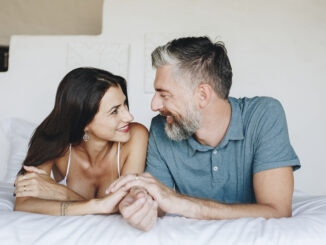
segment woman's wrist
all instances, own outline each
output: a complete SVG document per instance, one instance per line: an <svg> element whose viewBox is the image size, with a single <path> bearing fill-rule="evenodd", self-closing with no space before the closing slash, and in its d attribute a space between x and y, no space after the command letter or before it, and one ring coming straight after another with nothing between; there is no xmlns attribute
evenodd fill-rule
<svg viewBox="0 0 326 245"><path fill-rule="evenodd" d="M113 213L112 207L111 209L110 206L112 205L108 205L107 201L104 201L106 200L102 198L100 199L95 198L97 199L93 199L89 200L89 205L94 212L94 213L99 214L109 214Z"/></svg>

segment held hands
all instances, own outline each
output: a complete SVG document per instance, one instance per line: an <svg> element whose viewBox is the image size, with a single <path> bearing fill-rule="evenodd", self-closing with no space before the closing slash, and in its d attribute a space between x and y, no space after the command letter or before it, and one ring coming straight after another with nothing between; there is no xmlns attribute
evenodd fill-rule
<svg viewBox="0 0 326 245"><path fill-rule="evenodd" d="M119 204L123 198L127 195L128 192L121 189L114 193L110 193L110 194L100 199L98 199L96 200L99 205L100 205L99 208L101 211L101 213L108 214L110 214L115 213L119 211Z"/></svg>
<svg viewBox="0 0 326 245"><path fill-rule="evenodd" d="M24 168L27 172L26 174L18 176L15 182L15 189L14 194L15 192L16 197L34 197L44 199L55 200L53 199L59 200L63 198L63 194L58 191L58 184L48 175L46 171L32 166L24 166Z"/></svg>
<svg viewBox="0 0 326 245"><path fill-rule="evenodd" d="M135 187L130 190L128 195L120 202L119 207L120 212L124 219L131 225L141 230L145 231L149 231L155 224L157 219L158 211L158 205L156 201L154 201L150 195L148 195L146 190L140 187ZM118 192L122 189L120 189L116 192Z"/></svg>
<svg viewBox="0 0 326 245"><path fill-rule="evenodd" d="M144 173L140 175L132 174L126 175L113 182L109 188L107 192L115 192L121 189L127 191L136 186L146 189L150 196L157 202L159 207L165 212L170 213L174 213L175 204L178 198L177 193L173 190L167 187L157 180L149 173Z"/></svg>

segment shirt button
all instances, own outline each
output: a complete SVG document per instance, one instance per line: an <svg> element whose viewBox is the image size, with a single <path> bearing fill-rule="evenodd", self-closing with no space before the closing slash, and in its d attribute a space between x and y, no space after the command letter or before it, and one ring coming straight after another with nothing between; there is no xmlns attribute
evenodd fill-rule
<svg viewBox="0 0 326 245"><path fill-rule="evenodd" d="M213 154L217 154L217 150L215 150L214 149Z"/></svg>
<svg viewBox="0 0 326 245"><path fill-rule="evenodd" d="M218 171L218 167L216 166L214 166L213 169L214 171Z"/></svg>

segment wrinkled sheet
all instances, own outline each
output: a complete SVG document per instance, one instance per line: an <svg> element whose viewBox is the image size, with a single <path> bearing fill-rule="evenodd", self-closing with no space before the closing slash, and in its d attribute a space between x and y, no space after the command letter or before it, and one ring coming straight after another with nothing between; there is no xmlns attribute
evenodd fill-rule
<svg viewBox="0 0 326 245"><path fill-rule="evenodd" d="M59 217L20 212L13 212L14 198L12 194L15 187L7 183L0 182L0 245L31 244L61 245L88 244L161 244L165 245L172 244L251 244L261 244L266 245L270 244L319 245L326 245L326 196L312 196L296 191L293 200L293 217L280 219L246 218L231 220L209 221L204 220L200 221L177 216L166 216L159 219L154 229L149 232L142 232L130 226L118 215L92 215L69 217Z"/></svg>

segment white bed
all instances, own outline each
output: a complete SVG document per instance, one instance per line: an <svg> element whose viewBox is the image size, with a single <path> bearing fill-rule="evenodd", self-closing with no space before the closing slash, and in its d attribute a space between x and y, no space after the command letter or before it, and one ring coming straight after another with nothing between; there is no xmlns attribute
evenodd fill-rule
<svg viewBox="0 0 326 245"><path fill-rule="evenodd" d="M107 216L103 215L92 215L73 217L59 217L20 212L13 212L14 200L13 194L14 188L13 183L15 176L26 153L29 138L36 125L21 119L10 118L0 121L0 137L1 141L0 162L9 164L1 169L6 172L0 183L0 244L8 245L23 244L70 244L152 244L238 244L303 244L326 245L326 196L311 196L299 191L295 192L293 200L293 217L280 219L246 218L231 220L209 221L200 221L174 216L167 216L159 219L154 229L147 233L137 230L130 226L118 215Z"/></svg>
<svg viewBox="0 0 326 245"><path fill-rule="evenodd" d="M154 229L149 232L142 232L131 227L118 215L105 216L101 215L92 215L72 217L58 217L20 212L13 212L14 198L12 194L14 188L12 184L0 182L0 243L5 245L26 244L49 244L62 245L67 244L71 245L76 244L178 244L265 244L303 244L326 245L326 196L309 196L300 192L295 191L293 202L293 217L280 219L246 218L231 220L209 221L201 221L178 217L167 216L159 219Z"/></svg>

